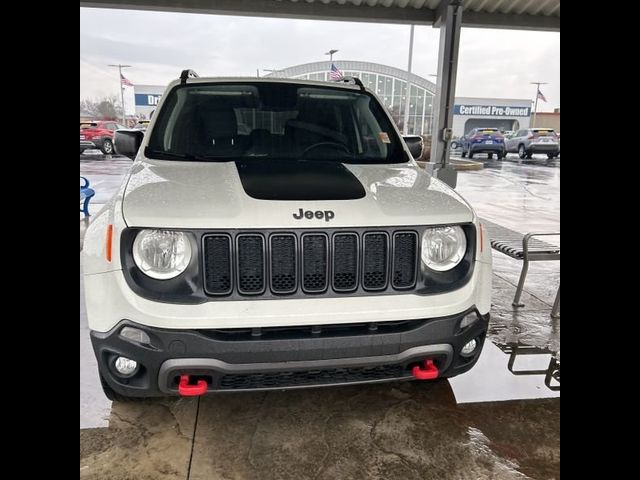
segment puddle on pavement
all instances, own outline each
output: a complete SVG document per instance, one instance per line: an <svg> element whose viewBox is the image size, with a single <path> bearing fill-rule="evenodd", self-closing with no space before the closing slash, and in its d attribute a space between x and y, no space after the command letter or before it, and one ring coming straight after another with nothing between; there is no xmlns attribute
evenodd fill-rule
<svg viewBox="0 0 640 480"><path fill-rule="evenodd" d="M544 349L515 344L505 344L499 346L490 341L486 341L482 352L477 364L469 372L449 379L457 404L514 400L527 400L543 398L554 398L560 396L560 362L551 351Z"/></svg>

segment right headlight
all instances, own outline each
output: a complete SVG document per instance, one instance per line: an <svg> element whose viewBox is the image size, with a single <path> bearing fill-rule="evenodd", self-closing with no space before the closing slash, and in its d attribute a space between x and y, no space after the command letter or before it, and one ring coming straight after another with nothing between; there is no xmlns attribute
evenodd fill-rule
<svg viewBox="0 0 640 480"><path fill-rule="evenodd" d="M467 246L467 242L465 234L463 230L460 226L445 226L439 227L427 228L422 239L422 262L429 268L436 271L447 271L452 269L461 262L465 255Z"/></svg>
<svg viewBox="0 0 640 480"><path fill-rule="evenodd" d="M192 255L191 246L188 238L183 232L162 230L141 230L137 235L133 244L133 258L135 263L142 272L152 278L162 280L174 278L184 272L189 264Z"/></svg>

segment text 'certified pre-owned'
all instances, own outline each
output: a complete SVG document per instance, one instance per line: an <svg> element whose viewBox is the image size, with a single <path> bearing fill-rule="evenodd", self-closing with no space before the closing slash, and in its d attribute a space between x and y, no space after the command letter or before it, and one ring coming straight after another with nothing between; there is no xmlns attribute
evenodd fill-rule
<svg viewBox="0 0 640 480"><path fill-rule="evenodd" d="M334 212L330 210L319 211L303 210L301 207L298 212L293 214L293 218L300 220L304 218L309 219L313 219L314 217L318 219L322 219L324 218L327 222L334 218L335 216Z"/></svg>

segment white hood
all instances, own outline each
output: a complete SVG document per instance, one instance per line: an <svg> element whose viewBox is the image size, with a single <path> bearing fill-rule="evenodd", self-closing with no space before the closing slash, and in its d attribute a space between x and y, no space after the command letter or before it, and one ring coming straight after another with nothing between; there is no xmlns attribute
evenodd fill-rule
<svg viewBox="0 0 640 480"><path fill-rule="evenodd" d="M366 194L363 198L344 200L262 200L251 197L244 188L235 162L189 162L145 159L132 165L123 201L123 215L128 226L143 227L223 229L240 228L332 228L336 227L421 225L471 222L474 214L470 207L456 192L415 165L344 165L363 186ZM301 209L315 211L332 211L334 215L330 221L320 218L293 218Z"/></svg>

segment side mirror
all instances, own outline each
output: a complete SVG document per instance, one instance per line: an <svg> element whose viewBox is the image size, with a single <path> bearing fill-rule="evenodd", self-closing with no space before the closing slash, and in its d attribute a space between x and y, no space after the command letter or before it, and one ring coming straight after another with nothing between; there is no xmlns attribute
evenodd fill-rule
<svg viewBox="0 0 640 480"><path fill-rule="evenodd" d="M114 142L115 150L117 154L126 156L133 160L137 154L143 139L144 133L143 131L134 129L119 129L114 134Z"/></svg>
<svg viewBox="0 0 640 480"><path fill-rule="evenodd" d="M414 159L418 159L422 155L423 145L423 140L421 136L417 135L408 135L402 137L408 147L411 154Z"/></svg>

